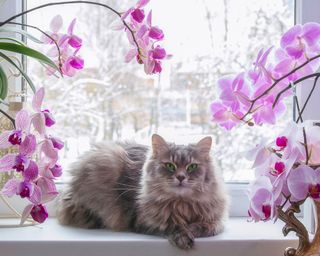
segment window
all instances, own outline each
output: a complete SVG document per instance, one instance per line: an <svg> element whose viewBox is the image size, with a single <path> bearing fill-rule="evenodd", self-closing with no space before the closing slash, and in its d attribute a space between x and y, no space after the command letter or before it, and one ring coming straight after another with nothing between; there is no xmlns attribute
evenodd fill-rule
<svg viewBox="0 0 320 256"><path fill-rule="evenodd" d="M294 2L290 0L242 1L240 5L238 0L192 0L183 2L183 11L179 1L167 1L151 1L155 23L165 30L166 39L163 44L173 56L165 65L161 76L146 76L137 64L125 64L123 60L128 47L124 34L110 30L110 24L116 17L106 10L92 5L73 5L43 9L28 15L28 24L36 24L43 28L47 28L52 17L60 13L65 19L65 27L75 17L77 17L76 33L82 36L85 41L80 53L85 59L85 70L70 79L44 78L44 72L41 66L33 62L28 63L30 75L44 85L48 90L47 105L54 111L58 124L55 129L59 136L66 139L66 147L61 156L63 164L67 170L69 163L74 161L78 155L89 149L90 142L103 140L134 139L138 142L148 143L152 133L158 133L168 140L174 140L178 142L195 141L204 135L212 135L214 139L214 154L226 182L246 182L254 177L249 162L245 158L243 153L251 148L263 137L271 137L275 130L267 126L256 129L244 126L231 132L225 132L210 121L210 104L217 96L216 82L219 77L241 71L250 66L259 49L278 42L281 34L294 24ZM125 1L107 1L110 5L119 10L124 10L136 2L132 0ZM290 114L285 116L276 128L279 133L291 118ZM28 8L49 2L49 0L28 1ZM292 110L292 104L288 101L288 108Z"/></svg>

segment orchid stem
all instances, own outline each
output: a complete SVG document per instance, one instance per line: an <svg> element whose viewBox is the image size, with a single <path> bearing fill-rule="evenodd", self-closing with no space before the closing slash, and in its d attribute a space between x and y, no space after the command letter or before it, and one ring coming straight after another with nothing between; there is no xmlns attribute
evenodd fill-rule
<svg viewBox="0 0 320 256"><path fill-rule="evenodd" d="M284 79L296 72L296 71L300 69L314 60L320 57L320 54L317 55L309 59L305 62L298 66L288 73L280 78L274 81L274 83L267 89L258 96L249 102L251 103L251 104L249 108L245 114L244 114L240 120L244 120L251 112L253 108L255 103L264 96L268 94L276 85ZM291 86L287 86L287 90L288 89L292 86L290 85ZM316 76L313 74L309 76ZM307 76L302 80L306 79ZM295 82L299 81L300 79Z"/></svg>
<svg viewBox="0 0 320 256"><path fill-rule="evenodd" d="M0 22L0 27L8 23L17 18L26 14L46 7L58 5L75 4L89 4L94 5L101 6L108 9L114 13L121 18L121 13L117 11L111 7L105 4L100 3L91 1L65 1L61 2L56 2L44 4L24 11L13 16L2 22ZM133 31L127 23L123 20L122 21L124 25L130 32L133 38L133 40L137 48L139 55L140 53L140 48Z"/></svg>
<svg viewBox="0 0 320 256"><path fill-rule="evenodd" d="M55 39L53 38L47 33L41 29L35 26L27 24L20 23L14 22L8 22L8 24L11 24L24 26L32 28L39 31L40 32L49 38L55 45L57 49L58 53L59 67L61 75L62 73L62 69L61 71L62 66L61 53L60 49L56 41L57 40L53 40Z"/></svg>
<svg viewBox="0 0 320 256"><path fill-rule="evenodd" d="M313 86L309 93L307 98L301 110L301 117L310 99L317 84L317 82L320 76L320 73L316 73L316 76L314 80ZM299 116L296 122L299 122L299 119L302 123L302 120L300 116Z"/></svg>

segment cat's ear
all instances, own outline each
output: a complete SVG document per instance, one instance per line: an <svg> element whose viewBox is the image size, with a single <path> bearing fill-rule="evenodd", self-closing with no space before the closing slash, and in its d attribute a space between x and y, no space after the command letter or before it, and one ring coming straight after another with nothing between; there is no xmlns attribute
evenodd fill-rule
<svg viewBox="0 0 320 256"><path fill-rule="evenodd" d="M199 141L196 145L197 150L201 152L201 154L205 155L209 155L211 149L212 143L212 138L209 136L208 136L204 138Z"/></svg>
<svg viewBox="0 0 320 256"><path fill-rule="evenodd" d="M154 156L155 156L159 154L159 152L163 151L168 150L168 145L164 139L160 136L156 134L153 134L152 137L152 152Z"/></svg>

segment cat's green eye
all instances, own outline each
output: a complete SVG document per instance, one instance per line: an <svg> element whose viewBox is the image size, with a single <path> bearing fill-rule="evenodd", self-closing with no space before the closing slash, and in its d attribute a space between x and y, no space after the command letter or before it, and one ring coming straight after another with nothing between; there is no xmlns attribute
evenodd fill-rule
<svg viewBox="0 0 320 256"><path fill-rule="evenodd" d="M187 167L187 171L189 172L193 172L193 171L197 170L198 166L197 164L193 163L191 164Z"/></svg>
<svg viewBox="0 0 320 256"><path fill-rule="evenodd" d="M168 170L171 172L174 172L176 168L174 164L169 162L164 164L166 165L165 166L167 169Z"/></svg>

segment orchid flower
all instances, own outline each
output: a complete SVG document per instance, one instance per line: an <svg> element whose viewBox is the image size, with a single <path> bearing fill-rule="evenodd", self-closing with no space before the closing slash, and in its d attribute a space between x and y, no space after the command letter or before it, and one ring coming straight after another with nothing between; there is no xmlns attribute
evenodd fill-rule
<svg viewBox="0 0 320 256"><path fill-rule="evenodd" d="M2 133L0 136L0 148L17 147L17 153L11 153L6 155L0 159L0 172L4 172L15 171L21 173L20 179L14 178L7 181L0 193L9 197L16 195L28 200L30 204L26 206L22 214L21 223L25 222L29 215L37 222L41 223L49 216L44 205L44 204L54 199L58 194L55 184L53 180L62 175L62 169L58 162L58 151L62 149L64 144L60 139L47 133L48 128L54 125L55 121L49 110L42 110L42 105L45 92L44 88L40 88L35 94L32 100L32 106L35 113L29 114L27 110L22 109L17 113L15 122L16 126L15 130Z"/></svg>
<svg viewBox="0 0 320 256"><path fill-rule="evenodd" d="M243 113L239 111L232 111L231 107L226 107L224 104L217 102L211 104L211 109L213 120L219 124L221 126L228 130L232 129L235 126L240 122L240 117L242 117Z"/></svg>
<svg viewBox="0 0 320 256"><path fill-rule="evenodd" d="M218 81L218 85L221 91L220 98L225 104L227 106L231 107L232 110L235 111L241 110L244 111L248 109L250 103L247 95L250 93L249 88L247 83L245 79L244 80L244 75L245 74L241 73L240 74L233 78L234 77L227 77L223 78Z"/></svg>
<svg viewBox="0 0 320 256"><path fill-rule="evenodd" d="M320 46L318 43L318 39L320 38L320 25L317 23L310 22L303 25L298 24L290 29L282 36L281 41L281 47L286 51L288 55L295 59L304 58L309 58L313 57L315 52L319 52Z"/></svg>
<svg viewBox="0 0 320 256"><path fill-rule="evenodd" d="M250 194L249 192L250 205L248 213L252 219L256 222L261 220L265 221L270 219L275 216L275 206L279 203L279 199L281 199L280 195L280 191L274 189L272 184L269 178L265 176L261 176L252 184Z"/></svg>
<svg viewBox="0 0 320 256"><path fill-rule="evenodd" d="M161 73L162 69L161 61L164 60L167 56L165 49L156 43L164 38L164 34L162 30L156 26L152 26L152 11L149 12L145 20L145 14L142 8L146 6L149 0L141 0L137 2L135 7L130 8L121 16L122 20L127 22L129 27L130 27L131 31L124 26L120 26L120 29L125 29L129 43L134 47L129 50L125 57L125 61L129 62L135 58L138 63L144 65L144 70L146 74L152 74ZM130 19L128 20L129 15Z"/></svg>
<svg viewBox="0 0 320 256"><path fill-rule="evenodd" d="M291 201L300 201L305 199L309 196L314 199L320 200L320 168L314 169L306 165L302 164L295 169L293 169L288 177L287 181L289 190L291 194Z"/></svg>
<svg viewBox="0 0 320 256"><path fill-rule="evenodd" d="M55 45L49 50L48 55L56 59L55 62L60 65L61 70L62 74L66 75L71 77L75 75L78 70L83 69L84 65L84 61L78 54L79 51L82 45L82 39L78 36L74 34L74 30L76 19L73 19L69 26L66 34L59 33L59 32L63 25L62 17L59 14L52 19L50 26L52 32L47 32L56 42L59 48L59 52ZM55 73L55 69L48 67L47 70L47 74L51 75ZM53 44L52 39L43 39L44 43L49 44Z"/></svg>

